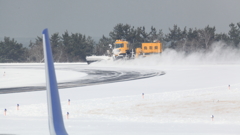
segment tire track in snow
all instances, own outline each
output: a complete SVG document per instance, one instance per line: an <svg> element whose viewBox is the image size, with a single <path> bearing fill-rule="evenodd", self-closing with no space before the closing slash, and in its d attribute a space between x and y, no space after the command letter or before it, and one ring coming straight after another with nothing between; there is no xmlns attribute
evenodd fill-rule
<svg viewBox="0 0 240 135"><path fill-rule="evenodd" d="M83 72L88 74L87 76L75 81L68 82L58 83L58 88L61 89L77 87L80 87L94 85L98 85L102 84L120 82L134 80L148 78L156 76L160 76L165 74L165 72L161 71L124 71L126 70L119 71L109 70L89 69L83 69L77 70L79 69L70 69L79 72ZM0 94L15 93L22 92L26 92L37 91L46 90L46 87L44 86L28 86L24 87L20 87L4 88L0 88ZM61 68L64 70L66 70L66 68Z"/></svg>

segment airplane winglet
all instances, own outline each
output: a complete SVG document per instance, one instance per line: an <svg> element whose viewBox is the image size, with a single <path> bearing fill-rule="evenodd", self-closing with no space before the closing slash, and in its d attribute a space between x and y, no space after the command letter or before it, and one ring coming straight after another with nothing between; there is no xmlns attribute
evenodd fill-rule
<svg viewBox="0 0 240 135"><path fill-rule="evenodd" d="M56 78L54 65L52 55L51 47L48 33L48 29L44 29L42 33L43 35L43 39L44 57L45 63L46 81L47 94L48 112L48 118L50 134L53 135L67 135L67 133L64 126L62 113L59 95L57 83Z"/></svg>

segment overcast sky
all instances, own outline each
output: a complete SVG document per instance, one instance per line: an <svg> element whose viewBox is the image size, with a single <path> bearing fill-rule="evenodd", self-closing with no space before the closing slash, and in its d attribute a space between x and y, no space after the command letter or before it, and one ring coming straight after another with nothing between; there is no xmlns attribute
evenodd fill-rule
<svg viewBox="0 0 240 135"><path fill-rule="evenodd" d="M187 28L203 28L208 25L216 27L217 33L227 33L229 30L229 24L240 22L240 0L73 0L58 1L40 0L0 0L0 38L5 36L13 38L20 37L32 37L41 36L41 32L45 28L49 29L50 34L57 32L62 33L67 30L71 33L80 33L94 37L101 37L102 35L109 36L109 32L119 23L128 24L135 27L144 26L148 32L152 25L158 29L162 29L165 34L169 32L168 28L172 28L175 23L183 29L186 25Z"/></svg>

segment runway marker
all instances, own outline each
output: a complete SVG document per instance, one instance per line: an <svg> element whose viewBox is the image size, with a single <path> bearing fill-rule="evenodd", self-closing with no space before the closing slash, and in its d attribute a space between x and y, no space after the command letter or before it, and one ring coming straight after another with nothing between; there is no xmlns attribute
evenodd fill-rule
<svg viewBox="0 0 240 135"><path fill-rule="evenodd" d="M214 116L214 115L211 115L212 120L213 122Z"/></svg>
<svg viewBox="0 0 240 135"><path fill-rule="evenodd" d="M17 104L17 110L19 110L19 104Z"/></svg>
<svg viewBox="0 0 240 135"><path fill-rule="evenodd" d="M68 105L70 105L70 99L68 99Z"/></svg>
<svg viewBox="0 0 240 135"><path fill-rule="evenodd" d="M69 119L69 112L67 112L67 119Z"/></svg>
<svg viewBox="0 0 240 135"><path fill-rule="evenodd" d="M7 109L4 109L4 115L6 116Z"/></svg>

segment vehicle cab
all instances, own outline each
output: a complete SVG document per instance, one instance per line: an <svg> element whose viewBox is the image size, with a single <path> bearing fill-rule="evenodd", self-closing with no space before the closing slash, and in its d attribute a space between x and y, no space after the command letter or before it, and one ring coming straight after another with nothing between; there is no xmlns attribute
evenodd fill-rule
<svg viewBox="0 0 240 135"><path fill-rule="evenodd" d="M127 41L121 40L116 40L114 44L113 55L115 57L124 57L129 54L130 54L129 51L129 43Z"/></svg>

